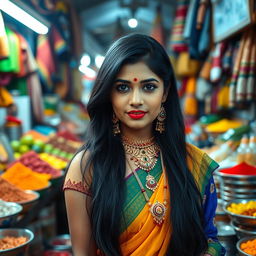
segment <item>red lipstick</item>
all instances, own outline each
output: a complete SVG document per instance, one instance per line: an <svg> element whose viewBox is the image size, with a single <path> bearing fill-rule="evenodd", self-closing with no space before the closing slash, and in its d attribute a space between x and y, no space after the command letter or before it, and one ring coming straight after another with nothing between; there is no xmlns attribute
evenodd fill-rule
<svg viewBox="0 0 256 256"><path fill-rule="evenodd" d="M130 118L135 119L139 119L143 118L146 113L146 112L139 110L132 110L134 111L129 111L128 114L130 117Z"/></svg>

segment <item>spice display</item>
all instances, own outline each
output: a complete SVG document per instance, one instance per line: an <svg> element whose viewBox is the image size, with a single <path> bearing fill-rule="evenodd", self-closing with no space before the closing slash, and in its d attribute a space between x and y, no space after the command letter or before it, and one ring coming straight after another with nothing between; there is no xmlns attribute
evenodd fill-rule
<svg viewBox="0 0 256 256"><path fill-rule="evenodd" d="M49 164L54 168L58 170L62 170L63 169L67 166L67 162L59 158L49 154L45 153L42 153L39 155L40 159L41 159Z"/></svg>
<svg viewBox="0 0 256 256"><path fill-rule="evenodd" d="M48 182L51 177L51 175L43 173L38 173L33 171L29 168L19 162L18 162L14 164L9 168L8 168L2 176L5 179L11 183L22 189L26 190L26 189L30 190L34 190L41 189L47 186Z"/></svg>
<svg viewBox="0 0 256 256"><path fill-rule="evenodd" d="M250 216L256 217L256 201L251 200L246 203L241 203L235 204L237 203L232 203L228 208L227 206L227 210L235 214Z"/></svg>
<svg viewBox="0 0 256 256"><path fill-rule="evenodd" d="M10 183L6 180L0 177L0 199L1 199L8 202L22 202L31 200L35 198L35 195L33 194L27 193L14 185Z"/></svg>
<svg viewBox="0 0 256 256"><path fill-rule="evenodd" d="M240 247L241 250L246 253L252 256L256 256L256 239L252 239L254 240L250 240L241 244Z"/></svg>
<svg viewBox="0 0 256 256"><path fill-rule="evenodd" d="M22 236L18 237L7 236L5 237L0 239L0 253L1 251L1 250L5 250L17 247L27 242L27 238Z"/></svg>
<svg viewBox="0 0 256 256"><path fill-rule="evenodd" d="M18 208L18 205L11 204L2 200L0 200L0 217L3 217L12 215L18 212L20 208Z"/></svg>
<svg viewBox="0 0 256 256"><path fill-rule="evenodd" d="M206 129L209 132L221 132L219 133L225 132L230 129L235 128L237 128L242 125L242 123L238 121L234 121L226 119L221 119L223 120L218 121L207 126Z"/></svg>
<svg viewBox="0 0 256 256"><path fill-rule="evenodd" d="M13 163L21 162L19 163L21 163L35 172L42 173L50 174L52 177L56 177L60 176L60 170L58 170L54 168L46 162L41 159L40 158L38 154L33 151L28 151L30 152L25 153L22 157L14 162Z"/></svg>
<svg viewBox="0 0 256 256"><path fill-rule="evenodd" d="M254 167L245 163L240 163L242 164L239 164L231 168L228 168L220 170L221 173L236 175L256 175L256 167Z"/></svg>

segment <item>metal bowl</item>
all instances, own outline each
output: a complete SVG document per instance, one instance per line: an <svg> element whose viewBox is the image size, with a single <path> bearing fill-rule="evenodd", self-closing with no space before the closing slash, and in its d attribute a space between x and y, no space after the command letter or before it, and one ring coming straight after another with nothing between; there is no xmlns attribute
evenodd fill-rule
<svg viewBox="0 0 256 256"><path fill-rule="evenodd" d="M240 239L245 237L256 236L256 229L252 227L248 227L246 226L240 225L232 221L231 222L230 224L231 226L235 231L238 238Z"/></svg>
<svg viewBox="0 0 256 256"><path fill-rule="evenodd" d="M225 204L224 209L224 211L228 214L232 221L241 225L252 227L256 227L256 216L249 216L236 214L229 211L226 209L233 203L237 203L235 204L242 203L246 203L249 201L256 201L256 199L235 199L237 200L233 200Z"/></svg>
<svg viewBox="0 0 256 256"><path fill-rule="evenodd" d="M0 217L0 228L8 227L14 223L15 223L19 214L22 210L22 206L20 204L12 202L5 202L5 204L9 206L17 208L16 209L16 211L14 213Z"/></svg>
<svg viewBox="0 0 256 256"><path fill-rule="evenodd" d="M0 256L10 256L25 255L26 249L27 251L28 246L33 239L34 237L34 233L27 229L18 229L14 228L16 229L0 229L0 239L5 237L8 236L18 237L23 236L27 238L27 241L23 244L13 248L4 250L0 250Z"/></svg>
<svg viewBox="0 0 256 256"><path fill-rule="evenodd" d="M59 251L67 251L72 252L72 248L70 235L68 234L62 234L64 235L60 235L53 238L49 241L49 245L51 249Z"/></svg>
<svg viewBox="0 0 256 256"><path fill-rule="evenodd" d="M236 244L236 246L238 253L239 256L251 256L251 255L244 252L240 249L241 244L248 241L256 239L256 236L250 236L252 237L248 237L240 239Z"/></svg>
<svg viewBox="0 0 256 256"><path fill-rule="evenodd" d="M215 176L216 174L219 178L220 185L226 184L235 185L247 186L248 185L254 185L255 188L256 182L256 175L237 175L222 173L221 170L223 169L218 169L217 171L216 169Z"/></svg>
<svg viewBox="0 0 256 256"><path fill-rule="evenodd" d="M23 209L21 213L22 214L27 213L32 207L38 203L40 196L40 194L38 192L30 190L26 190L24 191L28 194L30 194L35 195L33 196L35 197L30 200L17 202L21 205L22 205Z"/></svg>

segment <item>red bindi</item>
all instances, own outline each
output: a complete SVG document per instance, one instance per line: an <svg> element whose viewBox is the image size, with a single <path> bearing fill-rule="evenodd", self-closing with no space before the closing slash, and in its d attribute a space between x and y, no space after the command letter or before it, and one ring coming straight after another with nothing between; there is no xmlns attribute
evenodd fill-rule
<svg viewBox="0 0 256 256"><path fill-rule="evenodd" d="M136 82L139 80L136 78L134 78L133 81Z"/></svg>

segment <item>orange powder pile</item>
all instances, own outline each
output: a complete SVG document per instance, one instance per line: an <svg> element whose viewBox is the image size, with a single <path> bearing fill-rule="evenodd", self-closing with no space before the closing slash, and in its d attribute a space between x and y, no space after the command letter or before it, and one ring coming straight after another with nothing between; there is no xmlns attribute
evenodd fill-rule
<svg viewBox="0 0 256 256"><path fill-rule="evenodd" d="M8 202L20 202L27 201L31 200L35 198L35 195L27 193L21 189L10 183L6 180L0 177L0 199L1 199Z"/></svg>
<svg viewBox="0 0 256 256"><path fill-rule="evenodd" d="M34 190L41 189L47 186L48 182L51 177L51 175L42 173L38 173L33 171L29 168L18 162L17 162L8 169L6 170L2 176L5 179L14 185L21 189L28 190Z"/></svg>

